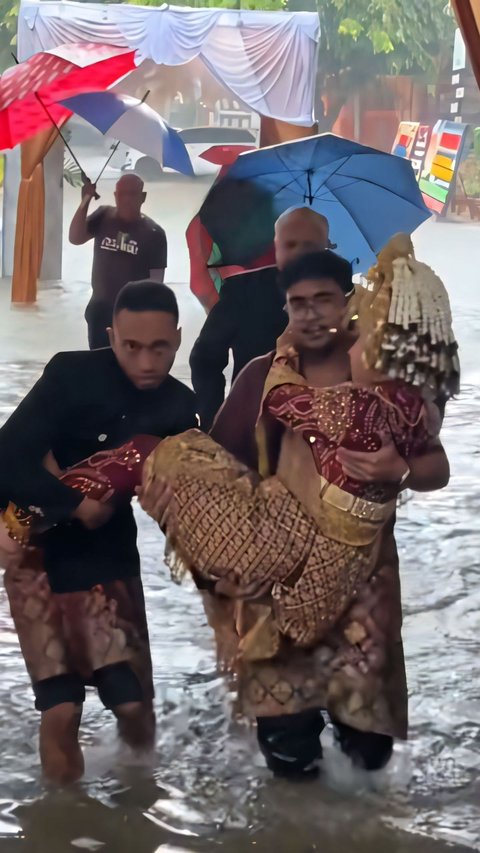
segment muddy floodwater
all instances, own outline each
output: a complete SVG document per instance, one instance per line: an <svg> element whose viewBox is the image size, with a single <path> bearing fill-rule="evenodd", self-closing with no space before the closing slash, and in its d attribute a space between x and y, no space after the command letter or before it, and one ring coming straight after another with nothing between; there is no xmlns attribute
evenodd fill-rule
<svg viewBox="0 0 480 853"><path fill-rule="evenodd" d="M452 464L452 482L443 493L412 496L400 510L397 531L401 559L404 608L404 638L410 693L410 741L398 746L389 769L373 776L353 771L347 760L336 752L326 731L324 776L314 784L294 786L270 779L258 754L253 732L229 716L230 700L217 673L210 634L194 589L172 586L162 562L163 543L153 523L138 513L139 533L157 692L158 734L156 750L149 763L137 763L117 746L114 724L92 693L87 698L82 729L88 771L83 785L69 791L49 791L42 785L37 754L37 717L3 589L0 596L0 853L73 853L77 850L117 853L179 853L183 851L287 853L402 853L480 850L480 345L479 226L427 223L416 240L418 256L432 264L445 279L451 295L463 362L462 397L449 404L443 436ZM56 304L69 315L60 349L69 338L79 347L84 333L80 310L85 301L76 284L66 282L62 290L42 296L52 316L27 317L13 313L0 321L8 345L0 356L0 418L2 422L38 376L48 350L57 348L45 338L45 329L60 329ZM184 347L176 370L181 379L187 377L186 355L199 323L198 309L183 287ZM43 329L38 347L22 344L33 339L36 327Z"/></svg>

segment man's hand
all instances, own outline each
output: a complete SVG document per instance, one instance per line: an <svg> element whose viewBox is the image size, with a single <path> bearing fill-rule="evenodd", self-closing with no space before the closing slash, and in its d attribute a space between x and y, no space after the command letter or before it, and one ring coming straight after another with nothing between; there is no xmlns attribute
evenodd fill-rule
<svg viewBox="0 0 480 853"><path fill-rule="evenodd" d="M137 487L136 492L141 506L147 514L163 527L168 519L168 511L170 503L173 497L172 489L165 479L154 477L144 478L143 486Z"/></svg>
<svg viewBox="0 0 480 853"><path fill-rule="evenodd" d="M403 476L409 469L407 463L398 453L394 444L390 443L375 452L360 452L340 448L337 452L337 458L341 465L346 476L362 482L371 482L399 484Z"/></svg>
<svg viewBox="0 0 480 853"><path fill-rule="evenodd" d="M102 503L89 498L85 498L73 513L73 517L80 521L88 530L94 530L102 526L108 522L112 516L114 511L112 506L106 503Z"/></svg>
<svg viewBox="0 0 480 853"><path fill-rule="evenodd" d="M96 188L96 184L94 184L86 177L82 185L81 195L82 203L85 204L89 204L92 199L99 199L100 197L97 192Z"/></svg>

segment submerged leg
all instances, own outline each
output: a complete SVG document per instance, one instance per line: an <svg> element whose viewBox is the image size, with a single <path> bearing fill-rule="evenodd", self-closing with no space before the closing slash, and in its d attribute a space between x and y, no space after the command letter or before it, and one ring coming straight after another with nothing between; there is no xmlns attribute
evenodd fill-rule
<svg viewBox="0 0 480 853"><path fill-rule="evenodd" d="M68 701L42 712L40 728L40 755L43 773L47 780L56 784L63 785L70 784L77 781L84 775L84 760L78 737L82 711L82 706Z"/></svg>
<svg viewBox="0 0 480 853"><path fill-rule="evenodd" d="M98 690L100 698L105 707L112 711L117 719L119 735L126 744L135 750L148 750L154 747L155 731L155 718L152 701L146 698L139 679L128 662L122 662L103 667L95 672L95 684Z"/></svg>
<svg viewBox="0 0 480 853"><path fill-rule="evenodd" d="M325 724L320 711L315 709L303 712L275 717L257 717L257 733L260 749L265 757L268 768L278 777L284 777L295 781L312 779L318 776L320 762L322 758L322 747L320 741L320 736Z"/></svg>
<svg viewBox="0 0 480 853"><path fill-rule="evenodd" d="M151 703L133 702L115 706L112 710L117 720L119 737L132 749L138 751L148 751L152 750L155 744L155 715Z"/></svg>
<svg viewBox="0 0 480 853"><path fill-rule="evenodd" d="M341 723L334 723L335 738L341 749L352 761L355 766L371 771L379 770L387 765L393 753L394 739L390 736L372 732L363 732Z"/></svg>
<svg viewBox="0 0 480 853"><path fill-rule="evenodd" d="M85 694L85 688L81 677L74 673L67 673L38 681L33 684L36 699L35 706L41 712L40 739L40 756L44 775L48 780L57 784L68 784L76 781L82 777L84 770L84 762L78 736Z"/></svg>

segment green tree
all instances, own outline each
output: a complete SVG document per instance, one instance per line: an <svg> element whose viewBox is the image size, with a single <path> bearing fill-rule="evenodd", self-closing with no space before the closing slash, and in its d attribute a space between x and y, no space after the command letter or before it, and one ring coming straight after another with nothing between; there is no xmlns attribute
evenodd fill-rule
<svg viewBox="0 0 480 853"><path fill-rule="evenodd" d="M0 0L0 72L15 63L11 54L16 52L16 43L17 21L19 4L18 0Z"/></svg>
<svg viewBox="0 0 480 853"><path fill-rule="evenodd" d="M455 21L445 0L336 0L316 0L320 19L321 35L317 79L317 115L322 131L331 128L342 106L350 96L381 74L404 74L420 77L429 83L437 83L440 73L451 61ZM289 0L289 9L305 6L305 0ZM322 116L324 103L327 108Z"/></svg>

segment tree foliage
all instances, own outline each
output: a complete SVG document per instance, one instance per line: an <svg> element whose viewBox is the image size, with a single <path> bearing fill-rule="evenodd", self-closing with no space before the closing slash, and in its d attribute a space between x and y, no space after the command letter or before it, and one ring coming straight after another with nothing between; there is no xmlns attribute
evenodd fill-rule
<svg viewBox="0 0 480 853"><path fill-rule="evenodd" d="M350 95L380 74L408 74L423 77L426 81L435 83L445 63L450 62L455 24L446 0L424 0L420 3L413 0L317 0L321 29L317 88L326 106L323 125L330 128L340 109ZM296 1L290 0L289 9Z"/></svg>
<svg viewBox="0 0 480 853"><path fill-rule="evenodd" d="M16 53L16 43L17 21L19 5L18 0L0 0L0 72L14 63L12 52Z"/></svg>

